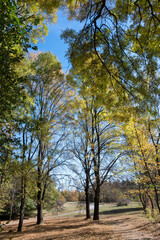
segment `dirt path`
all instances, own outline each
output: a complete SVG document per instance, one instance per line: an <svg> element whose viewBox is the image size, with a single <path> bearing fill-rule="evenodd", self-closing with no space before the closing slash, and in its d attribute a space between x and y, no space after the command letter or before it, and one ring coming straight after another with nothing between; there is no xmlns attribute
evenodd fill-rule
<svg viewBox="0 0 160 240"><path fill-rule="evenodd" d="M3 232L0 235L0 239L7 240L7 239L20 240L74 240L72 239L81 240L87 240L85 239L94 240L104 240L102 239L111 240L160 240L160 224L153 224L148 220L143 218L142 216L136 215L132 213L132 214L119 215L115 214L109 215L101 215L101 221L85 220L84 221L84 217L67 217L52 219L47 219L43 225L37 226L35 223L35 218L30 220L24 224L23 232L19 233L16 232L17 227L15 224L11 224L5 227Z"/></svg>
<svg viewBox="0 0 160 240"><path fill-rule="evenodd" d="M143 217L132 215L128 215L128 214L124 216L109 216L109 218L106 222L106 224L111 225L113 230L116 235L117 233L117 237L119 240L119 236L121 240L160 240L160 224L151 223L148 219L144 219Z"/></svg>

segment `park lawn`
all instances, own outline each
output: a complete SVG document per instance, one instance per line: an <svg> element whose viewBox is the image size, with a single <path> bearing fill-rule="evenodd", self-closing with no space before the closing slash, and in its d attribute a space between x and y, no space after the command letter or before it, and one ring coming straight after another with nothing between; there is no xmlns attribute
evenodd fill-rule
<svg viewBox="0 0 160 240"><path fill-rule="evenodd" d="M44 211L44 213L45 217L52 216L61 216L64 214L69 213L66 215L79 216L85 216L85 211L81 211L84 210L85 210L85 205L84 203L80 204L76 202L66 202L61 210L62 211L56 211L58 210L54 209L51 211ZM130 209L131 213L133 209L133 211L136 212L136 210L139 212L141 208L141 206L139 202L131 202L127 205L129 206L121 206L117 207L116 203L100 203L100 207L99 208L100 214L106 214L113 213L113 212L121 214L122 211L125 215L125 208L127 213L127 209ZM91 214L93 214L93 209L90 210ZM124 208L124 212L123 210ZM78 212L79 210L79 214ZM141 212L142 214L142 211Z"/></svg>
<svg viewBox="0 0 160 240"><path fill-rule="evenodd" d="M78 214L77 211L85 210L85 204L80 204L77 202L68 202L64 203L64 204L61 209L58 210L53 208L53 210L49 211L44 210L44 215L45 217L52 216L56 216L65 214L69 213L69 215L76 215Z"/></svg>

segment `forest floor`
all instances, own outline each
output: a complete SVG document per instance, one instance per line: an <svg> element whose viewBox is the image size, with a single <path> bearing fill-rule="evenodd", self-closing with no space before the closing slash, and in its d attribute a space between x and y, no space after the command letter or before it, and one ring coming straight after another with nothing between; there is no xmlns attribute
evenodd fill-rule
<svg viewBox="0 0 160 240"><path fill-rule="evenodd" d="M72 240L74 239L79 240L104 240L102 239L111 240L160 240L160 223L153 222L144 217L141 210L135 207L120 208L116 208L110 209L105 210L105 205L101 210L100 217L100 221L93 221L92 219L86 220L82 212L82 214L66 216L62 216L62 214L58 216L45 216L43 224L39 226L35 224L36 220L34 218L26 220L24 223L23 232L17 232L17 227L18 221L13 221L6 225L5 225L3 230L0 234L0 240L5 240L9 239L18 240Z"/></svg>

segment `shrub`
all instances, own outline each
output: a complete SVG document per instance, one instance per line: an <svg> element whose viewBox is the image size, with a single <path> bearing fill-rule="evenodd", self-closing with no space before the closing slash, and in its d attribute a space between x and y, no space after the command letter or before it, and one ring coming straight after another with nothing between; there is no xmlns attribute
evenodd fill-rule
<svg viewBox="0 0 160 240"><path fill-rule="evenodd" d="M126 199L119 199L119 201L118 199L116 203L118 208L119 205L120 206L127 206L128 204L128 200Z"/></svg>

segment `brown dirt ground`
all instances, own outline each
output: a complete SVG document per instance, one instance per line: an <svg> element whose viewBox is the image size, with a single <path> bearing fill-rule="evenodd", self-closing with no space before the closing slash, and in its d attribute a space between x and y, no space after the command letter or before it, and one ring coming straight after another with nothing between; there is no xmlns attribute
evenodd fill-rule
<svg viewBox="0 0 160 240"><path fill-rule="evenodd" d="M55 240L74 240L72 239L81 240L101 240L105 239L110 240L160 240L160 224L151 222L147 219L140 215L132 214L118 215L117 214L107 215L101 215L101 221L86 220L82 217L73 217L49 218L45 220L44 224L37 226L35 223L36 219L30 219L25 221L22 233L17 233L17 222L10 222L10 224L5 226L3 232L0 233L0 240L5 240L9 239L18 240Z"/></svg>

